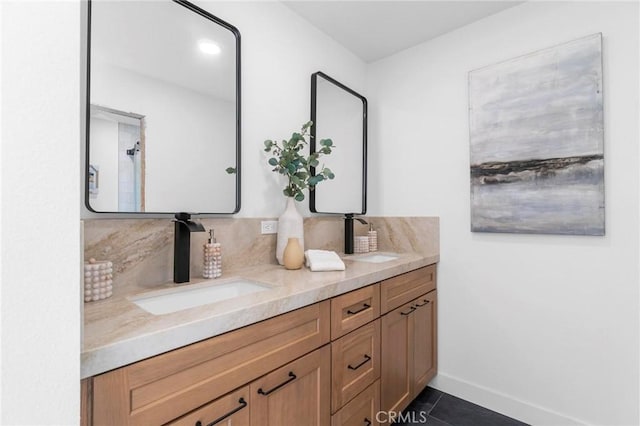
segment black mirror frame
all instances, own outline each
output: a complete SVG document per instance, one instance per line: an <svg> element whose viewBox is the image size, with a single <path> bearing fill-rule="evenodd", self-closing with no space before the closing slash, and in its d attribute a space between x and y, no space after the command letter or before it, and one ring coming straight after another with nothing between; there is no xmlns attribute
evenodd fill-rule
<svg viewBox="0 0 640 426"><path fill-rule="evenodd" d="M322 72L318 71L311 75L311 120L313 123L310 133L310 153L316 152L316 141L317 111L316 107L317 93L317 78L320 77L324 79L350 94L356 97L362 101L363 107L362 134L363 134L362 185L362 211L358 212L322 212L317 210L315 202L315 192L317 188L309 191L309 208L312 213L348 215L362 215L366 214L367 206L367 122L368 104L366 98L348 87ZM311 175L315 176L315 168L311 167Z"/></svg>
<svg viewBox="0 0 640 426"><path fill-rule="evenodd" d="M227 29L234 35L236 43L236 146L235 182L236 186L235 209L231 212L192 212L192 214L217 215L225 215L239 213L241 206L241 36L239 30L234 26L186 0L172 0L172 1L213 22ZM86 208L91 212L99 214L148 215L173 214L177 212L98 212L91 207L89 201L89 192L90 188L89 181L90 147L90 129L89 125L90 114L91 53L91 24L92 0L88 0L87 11L86 81L85 126L85 173L84 177L85 183L85 196L84 203Z"/></svg>

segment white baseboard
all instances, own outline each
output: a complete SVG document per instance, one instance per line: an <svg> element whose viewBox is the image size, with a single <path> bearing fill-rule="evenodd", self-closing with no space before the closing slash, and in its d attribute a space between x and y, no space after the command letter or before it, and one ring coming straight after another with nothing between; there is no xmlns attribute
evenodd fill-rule
<svg viewBox="0 0 640 426"><path fill-rule="evenodd" d="M531 425L540 426L560 426L589 425L586 422L560 414L536 405L520 400L499 392L443 373L439 373L429 385L439 390L455 396Z"/></svg>

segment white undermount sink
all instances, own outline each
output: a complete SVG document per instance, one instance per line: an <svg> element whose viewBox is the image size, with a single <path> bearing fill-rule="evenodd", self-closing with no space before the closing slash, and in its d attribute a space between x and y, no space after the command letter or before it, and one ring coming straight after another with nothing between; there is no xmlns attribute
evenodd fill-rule
<svg viewBox="0 0 640 426"><path fill-rule="evenodd" d="M268 285L245 279L236 279L222 282L214 281L208 281L203 283L190 285L186 287L160 291L132 297L129 300L146 311L155 315L159 315L171 313L216 302L222 301L246 295L271 289Z"/></svg>
<svg viewBox="0 0 640 426"><path fill-rule="evenodd" d="M390 253L373 253L369 254L360 256L352 257L351 260L363 262L376 263L381 263L398 259L399 257L398 255Z"/></svg>

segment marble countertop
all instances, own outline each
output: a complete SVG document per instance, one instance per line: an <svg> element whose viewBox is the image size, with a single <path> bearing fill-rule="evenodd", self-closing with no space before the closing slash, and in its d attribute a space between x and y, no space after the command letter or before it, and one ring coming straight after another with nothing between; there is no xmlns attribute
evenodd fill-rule
<svg viewBox="0 0 640 426"><path fill-rule="evenodd" d="M255 266L231 275L226 275L214 281L222 283L238 277L267 284L274 288L239 297L163 315L152 315L127 299L136 293L84 304L84 324L81 360L81 378L89 377L156 355L297 309L439 261L439 256L414 253L398 254L397 259L380 263L371 263L351 260L358 255L344 257L346 271L312 272L306 268L294 271L286 270L281 266L272 264ZM156 289L179 287L171 282ZM196 284L206 280L194 279L189 283Z"/></svg>

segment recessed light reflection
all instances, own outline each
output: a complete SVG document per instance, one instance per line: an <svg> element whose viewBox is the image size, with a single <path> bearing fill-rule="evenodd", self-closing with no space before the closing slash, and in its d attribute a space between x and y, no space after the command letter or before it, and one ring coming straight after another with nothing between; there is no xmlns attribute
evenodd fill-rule
<svg viewBox="0 0 640 426"><path fill-rule="evenodd" d="M209 55L216 55L220 53L221 51L220 47L215 43L209 40L203 39L198 42L198 46L201 52L202 52Z"/></svg>

